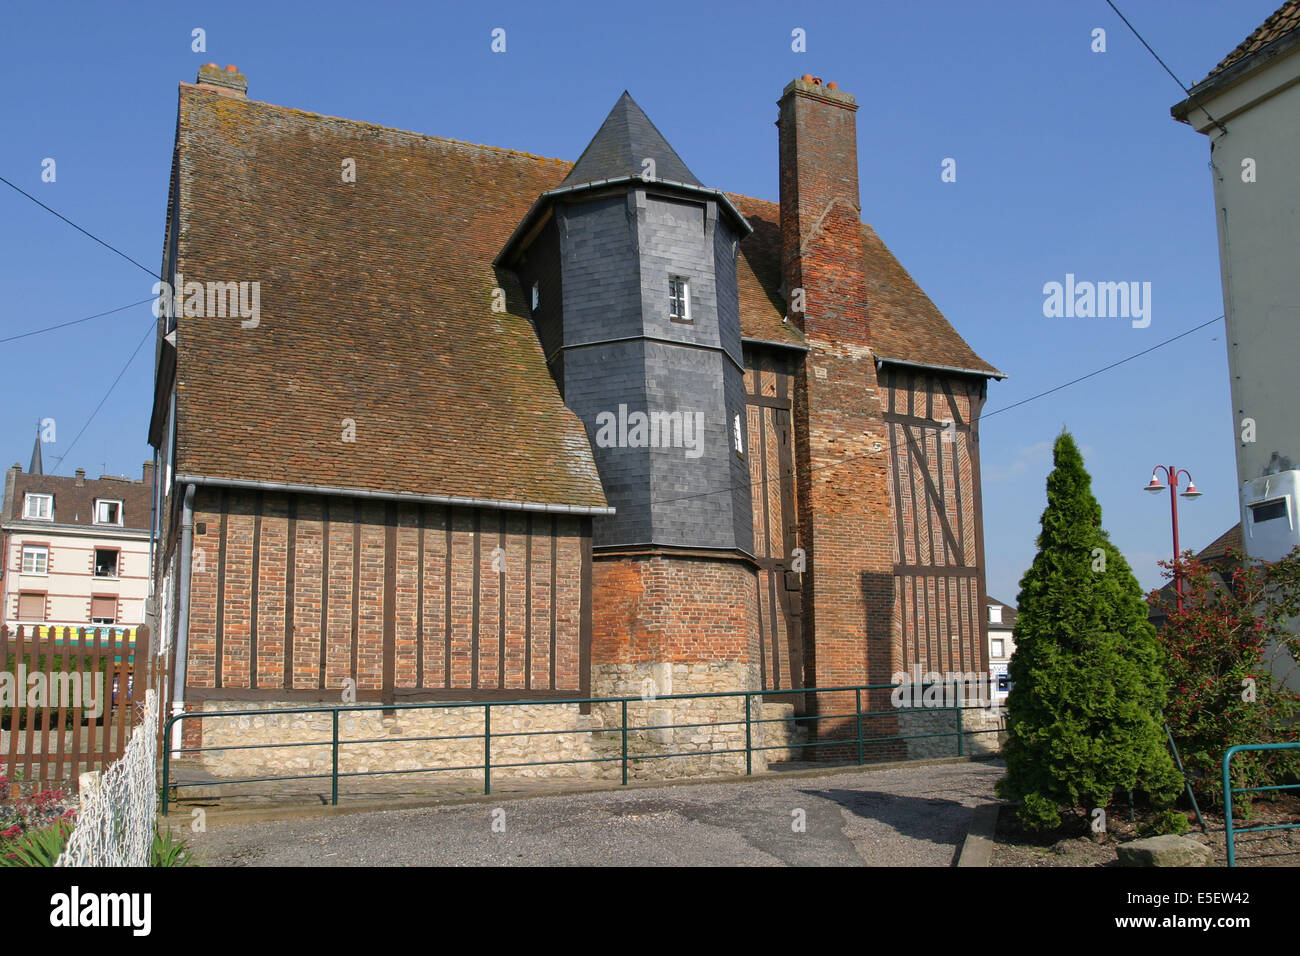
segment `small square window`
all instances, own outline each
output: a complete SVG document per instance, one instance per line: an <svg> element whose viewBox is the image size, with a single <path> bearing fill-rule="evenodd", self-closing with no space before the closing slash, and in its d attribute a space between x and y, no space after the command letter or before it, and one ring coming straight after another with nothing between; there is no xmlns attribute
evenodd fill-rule
<svg viewBox="0 0 1300 956"><path fill-rule="evenodd" d="M28 621L44 621L46 598L45 593L21 593L19 599L18 616L19 620Z"/></svg>
<svg viewBox="0 0 1300 956"><path fill-rule="evenodd" d="M95 523L99 524L122 525L122 502L115 500L96 500Z"/></svg>
<svg viewBox="0 0 1300 956"><path fill-rule="evenodd" d="M1287 499L1276 499L1271 501L1250 505L1253 523L1258 524L1263 522L1287 517L1288 513L1287 504Z"/></svg>
<svg viewBox="0 0 1300 956"><path fill-rule="evenodd" d="M112 596L94 596L92 599L91 622L97 624L116 624L117 599Z"/></svg>
<svg viewBox="0 0 1300 956"><path fill-rule="evenodd" d="M95 549L94 556L94 575L98 577L117 578L118 574L119 551L112 549Z"/></svg>
<svg viewBox="0 0 1300 956"><path fill-rule="evenodd" d="M672 321L687 323L692 323L690 303L690 293L689 280L679 276L669 276L669 314Z"/></svg>
<svg viewBox="0 0 1300 956"><path fill-rule="evenodd" d="M992 656L995 658L1000 659L1005 656L1005 647L1004 640L1000 639L994 639L991 641L992 649Z"/></svg>
<svg viewBox="0 0 1300 956"><path fill-rule="evenodd" d="M52 520L52 495L28 493L24 499L24 519Z"/></svg>
<svg viewBox="0 0 1300 956"><path fill-rule="evenodd" d="M44 575L48 573L48 548L44 546L24 546L22 552L22 574Z"/></svg>

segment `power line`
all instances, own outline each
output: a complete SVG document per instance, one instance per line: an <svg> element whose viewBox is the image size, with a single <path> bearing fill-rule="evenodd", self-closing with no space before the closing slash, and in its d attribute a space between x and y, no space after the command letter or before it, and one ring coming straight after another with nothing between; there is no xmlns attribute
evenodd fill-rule
<svg viewBox="0 0 1300 956"><path fill-rule="evenodd" d="M1152 346L1065 383L1004 407L980 416L979 420L983 421L990 417L1034 401L1099 375L1159 349L1220 321L1224 316L1220 315ZM881 448L868 454L855 456L812 468L799 474L806 476L816 472L827 470L856 461L867 459L897 447L893 444L883 444ZM739 486L733 485L717 490L667 498L652 499L652 504L659 504L729 493L737 490ZM758 483L765 486L774 479L764 478Z"/></svg>
<svg viewBox="0 0 1300 956"><path fill-rule="evenodd" d="M79 440L93 421L119 383L149 337L151 333L156 333L156 320L151 318L143 336L132 353L82 427L60 457L55 472L62 466Z"/></svg>
<svg viewBox="0 0 1300 956"><path fill-rule="evenodd" d="M152 277L157 278L156 271L150 269L120 250L96 236L50 207L0 175L0 181L7 185L41 207L88 237L144 271Z"/></svg>
<svg viewBox="0 0 1300 956"><path fill-rule="evenodd" d="M127 305L103 312L51 326L26 332L0 339L0 344L60 329L89 321L101 317L117 313L144 304L153 302L155 298L151 297Z"/></svg>
<svg viewBox="0 0 1300 956"><path fill-rule="evenodd" d="M1174 73L1111 0L1104 0L1108 5L1142 44L1165 71L1178 85L1190 99L1191 91ZM1227 129L1202 106L1197 102L1197 107L1202 110L1211 121L1225 134Z"/></svg>
<svg viewBox="0 0 1300 956"><path fill-rule="evenodd" d="M156 322L151 318L143 336L132 353L87 420L63 454L62 459L66 459L70 453L119 383L151 334L156 332Z"/></svg>
<svg viewBox="0 0 1300 956"><path fill-rule="evenodd" d="M1146 349L1075 379L1038 394L980 416L981 421L993 416L1046 396L1120 366L1202 329L1224 318L1222 315L1196 326Z"/></svg>

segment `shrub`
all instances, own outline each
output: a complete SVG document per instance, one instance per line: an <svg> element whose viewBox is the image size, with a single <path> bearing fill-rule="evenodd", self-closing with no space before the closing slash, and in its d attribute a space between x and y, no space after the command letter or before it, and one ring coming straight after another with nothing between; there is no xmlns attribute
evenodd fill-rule
<svg viewBox="0 0 1300 956"><path fill-rule="evenodd" d="M1300 712L1300 699L1276 678L1265 661L1271 647L1283 646L1296 656L1300 642L1287 628L1288 620L1300 612L1300 550L1276 563L1249 563L1239 552L1229 551L1220 567L1184 555L1178 566L1183 578L1184 610L1178 612L1173 597L1156 591L1150 601L1169 615L1159 637L1166 652L1171 695L1164 712L1195 793L1222 806L1221 761L1227 749L1236 744L1282 742L1294 740L1294 721ZM1272 786L1294 778L1300 766L1300 751L1243 753L1232 760L1233 787ZM1164 562L1169 577L1175 572L1172 562ZM1250 803L1241 796L1246 813Z"/></svg>
<svg viewBox="0 0 1300 956"><path fill-rule="evenodd" d="M1166 745L1161 715L1166 685L1161 651L1136 579L1102 527L1101 510L1090 489L1090 479L1073 439L1065 431L1057 438L1035 559L1021 581L1014 637L1016 649L1008 669L1013 683L1007 702L1006 776L997 784L999 796L1020 803L1020 819L1032 830L1059 826L1062 812L1109 806L1116 791L1143 791L1158 808L1174 801L1182 784Z"/></svg>

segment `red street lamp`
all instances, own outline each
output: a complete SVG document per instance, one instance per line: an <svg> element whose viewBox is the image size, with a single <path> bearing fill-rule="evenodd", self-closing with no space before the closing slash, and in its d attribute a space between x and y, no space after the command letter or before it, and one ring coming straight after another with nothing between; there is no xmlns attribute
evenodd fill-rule
<svg viewBox="0 0 1300 956"><path fill-rule="evenodd" d="M1185 469L1179 469L1172 465L1168 466L1158 465L1153 470L1150 483L1143 489L1154 494L1164 491L1166 486L1159 481L1159 472L1163 471L1169 482L1172 524L1174 563L1174 577L1178 611L1183 611L1182 573L1179 565L1180 559L1177 497L1178 477L1181 473L1187 477L1187 489L1180 494L1183 498L1194 499L1201 496L1195 485L1189 472Z"/></svg>

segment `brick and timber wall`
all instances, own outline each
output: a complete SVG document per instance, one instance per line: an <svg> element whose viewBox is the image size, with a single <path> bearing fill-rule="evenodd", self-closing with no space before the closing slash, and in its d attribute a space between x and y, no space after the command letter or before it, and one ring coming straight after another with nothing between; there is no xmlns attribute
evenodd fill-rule
<svg viewBox="0 0 1300 956"><path fill-rule="evenodd" d="M905 672L988 675L986 595L984 577L981 485L979 480L978 419L985 390L984 380L973 376L948 375L886 364L881 372L885 398L884 415L889 432L889 485L895 525L893 530L896 601L894 653Z"/></svg>
<svg viewBox="0 0 1300 956"><path fill-rule="evenodd" d="M895 670L893 528L884 450L887 441L868 319L868 299L859 197L854 97L811 82L796 79L787 86L780 101L780 192L783 280L792 321L802 328L810 350L795 381L795 454L799 479L798 506L802 544L809 564L804 579L805 675L820 686L888 683ZM817 733L824 741L855 734L853 717L818 721ZM818 713L853 712L853 694L826 694L817 699ZM864 697L864 709L889 711L888 694ZM884 717L868 728L873 735L888 735L895 723ZM818 755L841 758L850 748L821 747ZM795 309L794 290L803 291L803 311Z"/></svg>
<svg viewBox="0 0 1300 956"><path fill-rule="evenodd" d="M795 372L803 356L787 350L747 346L745 350L745 385L749 443L747 457L750 470L755 557L759 565L757 614L760 634L759 656L763 690L776 690L812 686L804 677L805 652L802 619L802 578L795 470L793 406ZM790 699L799 713L803 713L805 700L802 695Z"/></svg>
<svg viewBox="0 0 1300 956"><path fill-rule="evenodd" d="M405 700L504 700L588 696L590 630L590 522L573 516L474 509L205 487L195 497L186 698L188 705L290 707L312 702L342 703L346 680L354 682L355 701L389 703ZM196 730L187 733L187 743L197 740Z"/></svg>

